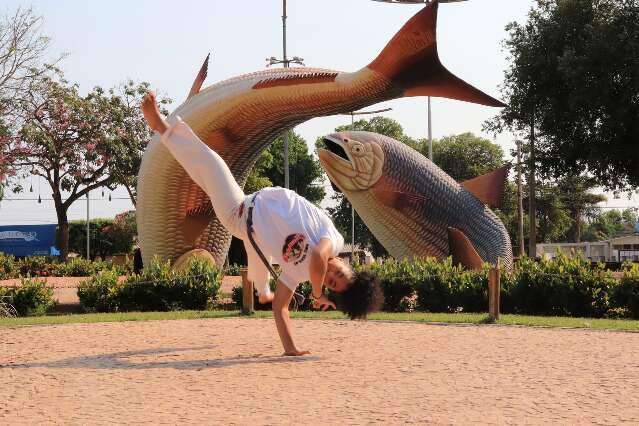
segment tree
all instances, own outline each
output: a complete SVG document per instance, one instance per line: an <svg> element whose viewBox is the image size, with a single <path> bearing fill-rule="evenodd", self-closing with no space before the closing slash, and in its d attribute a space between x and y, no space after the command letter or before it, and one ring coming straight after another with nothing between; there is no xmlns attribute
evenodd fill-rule
<svg viewBox="0 0 639 426"><path fill-rule="evenodd" d="M595 194L591 192L597 185L592 178L580 176L573 176L567 175L558 182L558 189L564 204L570 215L572 223L571 228L571 240L576 243L581 242L582 227L584 223L584 217L594 217L595 207L600 202L606 201L606 197L601 194Z"/></svg>
<svg viewBox="0 0 639 426"><path fill-rule="evenodd" d="M41 62L42 57L49 45L49 38L41 34L40 29L42 18L35 15L31 8L19 8L12 14L0 18L0 117L6 117L13 113L16 105L16 100L22 100L27 97L32 87L44 78L52 67Z"/></svg>
<svg viewBox="0 0 639 426"><path fill-rule="evenodd" d="M41 176L51 185L58 221L58 246L61 252L61 259L65 261L68 253L68 226L67 211L72 204L90 191L103 186L115 186L123 164L133 164L142 151L144 144L137 133L136 118L127 114L130 110L123 102L121 97L112 94L108 95L100 88L96 88L85 96L79 94L76 85L72 85L60 77L59 79L46 78L33 89L29 97L18 104L25 119L16 138L10 139L0 146L0 152L13 152L15 157L14 166L25 176L29 174ZM16 192L22 189L17 183L12 187Z"/></svg>
<svg viewBox="0 0 639 426"><path fill-rule="evenodd" d="M602 212L598 212L591 218L584 231L584 241L597 241L606 240L617 236L631 234L634 232L634 228L637 223L638 219L637 209L627 209L620 211L615 209Z"/></svg>
<svg viewBox="0 0 639 426"><path fill-rule="evenodd" d="M600 185L613 190L631 190L639 185L639 152L636 148L639 141L639 78L636 72L639 64L639 0L540 0L530 12L526 24L511 23L507 27L509 37L504 44L510 55L510 65L505 74L502 94L508 106L485 125L487 129L497 132L508 130L525 135L529 142L528 156L530 192L534 195L537 173L558 178L566 174L577 176L585 174L594 176ZM531 241L536 227L531 223Z"/></svg>
<svg viewBox="0 0 639 426"><path fill-rule="evenodd" d="M493 143L489 140L484 138L478 137L471 133L467 132L462 134L444 137L433 142L433 156L436 164L443 170L457 181L464 181L493 171L503 166L504 162L503 158L504 154L500 146ZM427 147L425 143L422 144L422 153L427 156Z"/></svg>
<svg viewBox="0 0 639 426"><path fill-rule="evenodd" d="M7 185L7 179L16 176L16 170L12 165L17 154L7 149L15 131L15 126L19 118L16 114L16 108L20 101L28 97L31 88L43 79L54 66L42 64L41 59L49 44L49 39L40 33L41 18L35 15L31 9L18 8L15 13L0 17L0 200Z"/></svg>
<svg viewBox="0 0 639 426"><path fill-rule="evenodd" d="M133 80L128 80L116 88L112 88L108 92L109 96L102 99L109 104L104 106L110 110L110 118L121 146L126 146L128 151L134 148L135 152L129 152L124 155L115 155L111 157L110 174L111 179L105 184L111 190L120 185L124 186L133 205L136 206L136 198L137 180L139 169L146 144L154 134L148 126L141 112L140 105L143 98L150 90L150 85L146 82L136 84ZM165 105L172 101L167 97L160 95L158 102L161 111L164 115L168 115Z"/></svg>

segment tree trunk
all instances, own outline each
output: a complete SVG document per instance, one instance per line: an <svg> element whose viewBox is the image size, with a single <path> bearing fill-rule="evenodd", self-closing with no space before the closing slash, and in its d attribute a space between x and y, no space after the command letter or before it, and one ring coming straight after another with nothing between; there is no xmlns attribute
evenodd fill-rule
<svg viewBox="0 0 639 426"><path fill-rule="evenodd" d="M575 212L575 218L574 216L575 226L575 233L574 237L575 243L580 243L581 241L581 212L578 208Z"/></svg>
<svg viewBox="0 0 639 426"><path fill-rule="evenodd" d="M535 200L536 187L535 170L536 172L535 155L535 148L534 111L532 114L530 129L530 162L529 185L529 247L528 254L530 258L535 258L537 254L536 249L536 239L537 235L536 228L536 198Z"/></svg>
<svg viewBox="0 0 639 426"><path fill-rule="evenodd" d="M523 197L521 179L521 142L517 140L517 206L518 228L518 256L522 258L525 254L524 229L523 212Z"/></svg>
<svg viewBox="0 0 639 426"><path fill-rule="evenodd" d="M67 213L66 209L62 209L57 212L58 220L57 240L58 244L58 248L60 251L60 262L66 262L68 256L69 246L69 226L67 217Z"/></svg>

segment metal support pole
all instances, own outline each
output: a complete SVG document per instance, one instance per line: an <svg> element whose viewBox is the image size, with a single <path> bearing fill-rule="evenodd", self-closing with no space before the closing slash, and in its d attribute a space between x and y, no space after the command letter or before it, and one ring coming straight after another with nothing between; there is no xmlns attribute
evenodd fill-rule
<svg viewBox="0 0 639 426"><path fill-rule="evenodd" d="M351 220L352 218L351 227L351 263L354 264L355 256L355 222L354 224L355 218L355 214L354 209L352 203L351 206ZM351 131L354 131L354 112L351 112Z"/></svg>
<svg viewBox="0 0 639 426"><path fill-rule="evenodd" d="M87 207L86 228L86 236L87 234L86 241L86 254L87 260L90 260L90 221L89 223L90 217L89 197L89 193L88 191L86 195L87 203Z"/></svg>
<svg viewBox="0 0 639 426"><path fill-rule="evenodd" d="M428 156L431 161L433 161L432 144L432 130L431 109L431 98L429 95L428 100L428 137L429 143L428 152Z"/></svg>
<svg viewBox="0 0 639 426"><path fill-rule="evenodd" d="M284 132L283 143L284 146L283 151L283 155L284 159L283 163L284 173L284 185L287 190L290 186L289 167L289 140L288 129ZM283 64L284 68L289 68L289 63L287 58L286 39L286 21L287 17L286 12L286 0L283 0L283 13L282 17L283 31Z"/></svg>

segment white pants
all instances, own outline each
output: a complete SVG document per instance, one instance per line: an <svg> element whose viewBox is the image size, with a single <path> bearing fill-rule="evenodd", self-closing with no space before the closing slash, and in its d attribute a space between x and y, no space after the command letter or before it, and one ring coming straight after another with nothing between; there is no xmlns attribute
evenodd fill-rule
<svg viewBox="0 0 639 426"><path fill-rule="evenodd" d="M161 137L162 142L197 185L201 187L211 200L212 206L218 218L224 227L235 237L243 240L248 260L248 278L252 281L259 294L270 294L270 272L250 243L247 236L246 219L250 196L246 196L234 178L226 163L218 154L203 143L187 124L178 117ZM271 256L264 252L268 261L271 262Z"/></svg>

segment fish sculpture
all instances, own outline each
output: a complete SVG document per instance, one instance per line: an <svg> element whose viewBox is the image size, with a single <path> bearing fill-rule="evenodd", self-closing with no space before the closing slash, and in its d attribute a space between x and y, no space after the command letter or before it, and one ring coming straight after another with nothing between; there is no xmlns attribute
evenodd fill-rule
<svg viewBox="0 0 639 426"><path fill-rule="evenodd" d="M260 153L283 131L312 118L353 111L382 101L408 96L439 96L491 106L504 106L500 102L459 79L443 67L437 55L436 33L437 1L423 8L404 25L370 64L355 72L343 72L307 67L263 70L229 79L201 90L207 72L208 57L194 82L188 98L168 117L180 116L205 143L223 157L241 187ZM157 256L160 260L175 260L194 250L210 252L218 266L224 262L230 242L230 235L217 219L206 194L196 185L155 135L149 143L143 156L138 178L137 221L140 247L145 265Z"/></svg>
<svg viewBox="0 0 639 426"><path fill-rule="evenodd" d="M319 159L330 180L346 197L373 234L392 256L398 259L417 257L435 257L441 259L452 255L454 264L461 264L470 269L481 269L483 262L497 263L497 257L506 268L512 267L512 254L510 238L502 222L485 204L498 205L502 197L508 166L462 183L458 183L422 154L408 146L389 137L375 133L358 131L334 133L323 138L325 148L318 148Z"/></svg>

